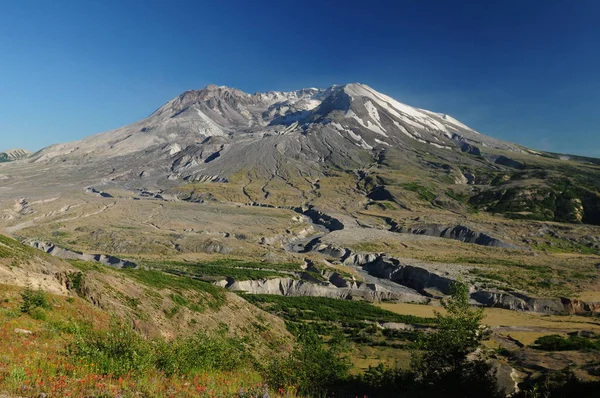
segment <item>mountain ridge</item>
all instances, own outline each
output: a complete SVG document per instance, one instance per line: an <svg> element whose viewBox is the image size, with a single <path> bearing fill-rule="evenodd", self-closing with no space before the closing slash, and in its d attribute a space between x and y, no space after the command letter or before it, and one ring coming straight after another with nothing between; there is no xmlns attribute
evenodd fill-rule
<svg viewBox="0 0 600 398"><path fill-rule="evenodd" d="M371 151L376 146L395 146L400 144L404 137L442 149L459 148L465 145L489 147L512 151L522 151L519 146L484 136L450 116L416 108L405 105L360 83L352 83L341 86L332 86L327 89L303 89L287 92L272 91L263 93L248 94L240 90L221 86L210 85L201 90L189 90L169 101L146 118L127 126L89 137L71 143L57 144L43 149L35 155L33 161L43 161L66 155L88 155L92 157L111 157L129 154L166 144L177 145L167 150L172 156L178 147L183 149L192 145L203 145L202 141L217 137L229 138L224 146L249 138L260 139L267 135L283 135L295 132L309 133L322 128L329 129L328 134L335 134L351 140L351 144ZM213 154L209 153L202 160Z"/></svg>

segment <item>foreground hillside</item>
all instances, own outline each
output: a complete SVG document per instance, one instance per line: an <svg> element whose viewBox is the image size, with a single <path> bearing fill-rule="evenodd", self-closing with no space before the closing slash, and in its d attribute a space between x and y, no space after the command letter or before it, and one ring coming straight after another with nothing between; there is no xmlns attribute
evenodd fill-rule
<svg viewBox="0 0 600 398"><path fill-rule="evenodd" d="M0 391L23 396L134 396L233 396L243 391L248 396L264 393L262 378L258 371L262 362L291 352L292 339L281 321L249 304L245 300L212 285L155 271L134 270L127 272L80 261L64 262L5 237L0 237Z"/></svg>
<svg viewBox="0 0 600 398"><path fill-rule="evenodd" d="M39 306L23 313L23 297L27 293L3 284L0 310L2 346L0 357L0 391L21 396L77 397L90 396L192 396L233 396L244 390L248 396L263 393L262 377L248 366L254 361L250 358L243 339L226 337L226 331L211 337L202 333L186 339L175 339L168 343L159 339L148 341L138 335L130 327L80 298L51 295L32 290L34 299L40 299Z"/></svg>

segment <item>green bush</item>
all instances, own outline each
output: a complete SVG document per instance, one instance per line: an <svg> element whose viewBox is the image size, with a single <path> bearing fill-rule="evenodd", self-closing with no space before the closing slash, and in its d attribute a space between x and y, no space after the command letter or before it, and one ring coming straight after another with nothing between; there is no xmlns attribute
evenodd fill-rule
<svg viewBox="0 0 600 398"><path fill-rule="evenodd" d="M29 314L33 319L42 321L46 320L46 312L41 308L37 307L29 310Z"/></svg>
<svg viewBox="0 0 600 398"><path fill-rule="evenodd" d="M225 289L219 287L203 281L195 280L191 278L174 275L159 271L138 269L123 269L122 272L151 288L158 289L187 290L196 292L205 293L206 305L212 309L219 309L226 301Z"/></svg>
<svg viewBox="0 0 600 398"><path fill-rule="evenodd" d="M124 375L122 374L141 372L151 368L153 360L152 344L141 337L130 327L125 326L113 319L108 332L88 331L83 331L78 334L74 342L68 346L67 351L68 355L88 363L93 363L99 373L104 374Z"/></svg>
<svg viewBox="0 0 600 398"><path fill-rule="evenodd" d="M276 388L286 388L291 385L297 387L299 394L306 396L320 396L330 391L339 384L349 378L349 370L351 366L349 360L343 355L344 349L342 340L334 339L325 345L320 337L311 328L307 328L298 335L298 342L290 356L283 359L275 359L267 366L264 376L268 384Z"/></svg>
<svg viewBox="0 0 600 398"><path fill-rule="evenodd" d="M547 351L581 351L600 350L600 336L596 336L592 338L588 338L580 336L572 335L565 337L556 334L554 335L543 336L534 341L534 348Z"/></svg>
<svg viewBox="0 0 600 398"><path fill-rule="evenodd" d="M179 339L172 341L162 341L155 343L155 365L157 369L164 371L167 375L180 374L187 374L210 370L231 371L240 368L249 361L249 357L239 341L221 336L213 337L209 337L203 334L198 334L191 337Z"/></svg>
<svg viewBox="0 0 600 398"><path fill-rule="evenodd" d="M21 293L22 303L20 309L22 313L26 313L31 314L32 310L39 307L47 309L51 308L48 302L44 292L39 288L34 291L29 283Z"/></svg>

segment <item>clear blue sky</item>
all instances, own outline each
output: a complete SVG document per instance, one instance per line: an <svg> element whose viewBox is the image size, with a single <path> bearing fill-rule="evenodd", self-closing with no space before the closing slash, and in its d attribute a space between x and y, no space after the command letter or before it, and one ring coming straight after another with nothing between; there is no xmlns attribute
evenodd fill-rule
<svg viewBox="0 0 600 398"><path fill-rule="evenodd" d="M352 82L362 82L411 105L447 113L486 134L535 148L600 157L600 1L594 0L393 1L191 0L155 1L129 0L0 0L0 148L23 147L34 150L53 143L74 140L139 120L184 90L201 88L211 83L236 87L249 92L327 86Z"/></svg>

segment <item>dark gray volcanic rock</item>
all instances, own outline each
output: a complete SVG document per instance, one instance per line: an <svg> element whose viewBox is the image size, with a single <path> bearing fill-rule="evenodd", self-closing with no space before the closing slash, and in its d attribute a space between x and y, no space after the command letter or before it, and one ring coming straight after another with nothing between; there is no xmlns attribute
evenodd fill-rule
<svg viewBox="0 0 600 398"><path fill-rule="evenodd" d="M437 224L425 224L409 226L401 226L393 223L390 230L393 232L439 237L457 240L463 242L486 246L505 248L516 248L516 246L482 232L475 231L468 227L462 225L448 226Z"/></svg>

